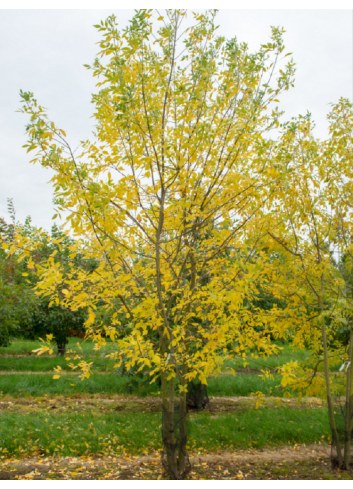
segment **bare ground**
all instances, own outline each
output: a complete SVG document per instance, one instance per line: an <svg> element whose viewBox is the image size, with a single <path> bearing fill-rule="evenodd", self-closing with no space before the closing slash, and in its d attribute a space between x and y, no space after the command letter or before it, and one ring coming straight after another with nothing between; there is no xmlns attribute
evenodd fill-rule
<svg viewBox="0 0 353 489"><path fill-rule="evenodd" d="M160 412L160 399L157 397L150 397L142 398L131 396L122 396L82 395L78 394L74 396L57 396L53 398L44 397L40 398L24 398L2 397L0 404L0 411L6 411L19 412L55 409L59 412L69 409L89 409L103 411L156 412ZM210 397L210 403L205 409L211 414L215 415L220 413L242 411L249 409L254 408L256 404L256 399L251 397ZM296 399L287 399L272 397L267 397L263 399L263 406L274 408L284 406L295 409L324 408L325 404L323 401L317 398L302 398L300 402Z"/></svg>
<svg viewBox="0 0 353 489"><path fill-rule="evenodd" d="M209 479L216 480L233 480L237 479L250 480L284 480L318 480L322 479L339 480L353 480L353 474L331 469L329 458L330 454L330 447L325 445L298 446L292 447L284 447L276 449L253 450L204 454L190 453L191 470L187 478L193 480ZM156 452L147 456L99 457L69 458L38 457L19 460L13 459L3 460L0 475L0 480L16 479L23 480L73 479L78 480L122 480L141 479L154 480L163 478L160 453Z"/></svg>

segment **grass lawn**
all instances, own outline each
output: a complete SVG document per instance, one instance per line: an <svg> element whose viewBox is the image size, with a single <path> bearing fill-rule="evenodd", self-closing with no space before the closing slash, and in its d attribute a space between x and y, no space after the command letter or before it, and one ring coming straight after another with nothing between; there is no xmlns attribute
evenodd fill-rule
<svg viewBox="0 0 353 489"><path fill-rule="evenodd" d="M0 455L31 455L41 453L49 455L72 456L99 454L105 455L126 453L133 454L149 453L160 448L161 413L117 412L112 409L101 411L97 409L82 409L78 412L72 411L68 406L66 411L57 412L51 409L35 409L19 412L3 412L0 417L1 448ZM284 407L277 408L251 409L230 413L213 415L207 412L190 413L188 423L188 449L194 451L209 451L243 449L254 447L277 446L289 444L307 444L321 442L329 436L329 427L326 409L307 409L297 410Z"/></svg>
<svg viewBox="0 0 353 489"><path fill-rule="evenodd" d="M60 366L63 370L72 372L72 370L68 365L69 362L64 359L71 356L60 357L62 356L28 356L0 356L0 372L52 372L55 367ZM112 368L115 363L109 359L104 358L105 353L99 351L99 354L95 353L79 355L86 361L90 360L94 362L95 370L102 371L112 371ZM77 364L79 362L75 361L73 363Z"/></svg>
<svg viewBox="0 0 353 489"><path fill-rule="evenodd" d="M157 384L150 385L148 377L141 378L137 377L116 375L111 369L115 362L104 358L107 353L112 350L113 345L108 341L106 347L98 352L94 351L92 342L80 340L76 338L70 338L68 349L77 349L77 343L82 349L82 354L85 360L94 362L95 370L99 373L105 372L105 375L94 375L82 382L76 375L63 376L58 380L52 380L54 367L60 366L64 372L72 372L65 358L54 356L38 356L30 353L41 346L41 341L16 340L9 348L0 348L0 373L0 391L4 395L21 396L25 395L36 396L42 396L46 393L51 395L83 393L98 394L114 394L125 393L143 396L152 395L157 395L160 389ZM280 376L275 374L273 380L263 380L257 373L251 374L244 374L240 373L235 376L231 375L223 375L208 379L208 392L210 396L247 396L260 391L267 395L282 396L282 389L278 386L280 382ZM297 351L291 354L289 347L285 346L277 356L266 359L266 365L279 366L291 359L303 359L309 353ZM243 368L243 362L236 360L226 360L223 370L229 370L230 366L236 370ZM254 360L249 366L259 368L258 360ZM5 372L16 372L7 376ZM31 375L32 372L40 374Z"/></svg>
<svg viewBox="0 0 353 489"><path fill-rule="evenodd" d="M130 380L130 377L125 377L112 374L102 375L93 375L88 379L82 381L76 376L65 375L55 381L52 374L40 374L36 375L32 374L14 374L10 375L0 375L0 392L4 395L11 395L16 397L20 397L24 395L30 396L59 395L73 395L78 393L99 394L120 394ZM139 385L133 385L132 388L127 390L128 393L134 393L144 395L150 395L158 392L159 388L156 384L149 386L148 384L140 393Z"/></svg>
<svg viewBox="0 0 353 489"><path fill-rule="evenodd" d="M33 340L17 339L12 342L10 346L6 347L0 347L0 355L8 354L9 355L26 355L31 354L33 350L41 348L44 344L39 340ZM90 355L94 354L94 343L91 341L87 341L79 338L71 337L67 345L67 350L72 349L77 350L77 344L79 344L82 349L83 354ZM111 348L112 344L111 340L107 338L107 345L99 351L100 353Z"/></svg>
<svg viewBox="0 0 353 489"><path fill-rule="evenodd" d="M0 347L0 371L33 371L42 372L49 371L58 365L63 369L70 370L64 358L55 355L49 356L38 356L31 351L39 349L43 344L39 340L35 341L25 340L16 340L8 347ZM308 358L310 351L297 349L285 344L277 343L280 349L277 355L264 358L260 356L255 352L249 352L249 357L246 361L246 369L256 370L258 374L262 370L268 369L274 370L282 366L290 361L296 361L300 362ZM107 344L98 351L94 351L94 345L91 341L74 338L69 338L69 342L67 346L67 351L72 350L76 351L86 360L93 361L96 369L100 371L105 371L111 369L115 362L111 362L105 358L106 354L116 350L110 339L107 339ZM244 361L240 358L236 357L225 360L223 367L224 372L230 369L244 371ZM337 370L342 365L338 364L332 367L332 370Z"/></svg>
<svg viewBox="0 0 353 489"><path fill-rule="evenodd" d="M0 375L0 393L17 397L26 396L61 395L66 395L78 393L99 394L130 394L142 396L159 395L160 388L157 383L151 384L148 376L138 381L131 376L121 376L113 374L96 374L82 381L77 375L63 375L55 381L52 374L42 374L18 373L9 375ZM261 392L266 395L282 396L282 388L277 386L280 382L280 378L277 374L273 380L263 380L260 376L250 374L246 375L227 375L209 379L208 384L208 396L224 396L228 397L239 396L249 396L254 393Z"/></svg>
<svg viewBox="0 0 353 489"><path fill-rule="evenodd" d="M296 361L300 362L306 359L310 354L309 350L304 350L294 349L289 345L278 343L280 349L277 355L273 355L269 357L263 358L257 352L253 352L254 357L249 356L246 362L249 365L245 368L262 370L267 369L274 369L282 366L291 361ZM240 358L226 360L224 364L224 368L232 368L236 370L244 367L243 362Z"/></svg>
<svg viewBox="0 0 353 489"><path fill-rule="evenodd" d="M81 346L83 359L94 362L97 373L82 382L68 367L65 358L54 356L36 356L30 352L41 347L40 341L17 340L8 348L0 348L0 460L7 464L16 457L60 457L83 457L86 461L98 456L107 461L110 457L150 457L149 466L156 472L159 462L153 462L151 456L161 448L161 416L158 398L160 387L157 383L151 385L147 376L143 378L130 375L118 375L109 370L112 364L103 357L114 347L109 341L103 350L95 352L92 342L70 338L68 349L77 349L77 342ZM283 349L275 356L264 359L258 358L250 359L247 373L242 360L236 359L226 360L223 374L208 379L208 395L215 398L208 409L202 412L190 412L188 416L188 451L206 457L211 453L236 453L240 450L266 449L287 446L305 446L315 443L327 446L330 433L327 410L318 404L288 404L281 399L278 405L270 396L281 398L280 375L274 372L273 379L263 380L259 373L264 368L275 369L291 360L303 361L309 355L308 351L292 350L288 345L280 345ZM196 463L190 478L246 478L238 468L220 460L209 472L201 473L207 464ZM281 471L284 466L281 462L274 471L265 464L260 465L267 468L257 476L261 479L271 472L274 478L287 478ZM254 410L255 402L250 396L260 391L268 398L263 407ZM117 472L98 469L100 478L121 478L125 465ZM73 472L63 469L63 478L79 478L80 467ZM58 366L62 367L63 375L57 380L53 379L53 369ZM311 478L317 469L309 463L306 477ZM54 463L51 478L61 478ZM329 468L325 468L321 478L330 478ZM230 367L239 372L234 376L228 374ZM28 478L39 477L35 469ZM293 463L288 470L298 473ZM135 468L128 477L135 478ZM145 471L138 469L142 479ZM232 399L237 397L250 399ZM211 468L213 462L207 462Z"/></svg>

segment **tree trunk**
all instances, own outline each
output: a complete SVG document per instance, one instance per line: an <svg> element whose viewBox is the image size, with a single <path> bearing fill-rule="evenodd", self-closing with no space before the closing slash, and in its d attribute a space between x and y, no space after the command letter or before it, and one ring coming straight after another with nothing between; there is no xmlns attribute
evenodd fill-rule
<svg viewBox="0 0 353 489"><path fill-rule="evenodd" d="M66 351L66 343L57 343L58 355L60 356L64 356Z"/></svg>
<svg viewBox="0 0 353 489"><path fill-rule="evenodd" d="M347 370L346 397L345 422L345 438L344 457L344 461L345 469L350 470L351 454L352 425L353 407L353 330L351 330L350 335L350 339L348 360L349 364Z"/></svg>
<svg viewBox="0 0 353 489"><path fill-rule="evenodd" d="M329 418L330 425L332 436L332 440L337 452L337 457L339 466L341 467L343 463L342 453L335 420L334 415L334 409L332 400L330 387L329 380L329 375L328 352L327 345L326 328L325 321L323 317L322 332L322 336L324 351L324 359L325 379L326 387Z"/></svg>
<svg viewBox="0 0 353 489"><path fill-rule="evenodd" d="M178 465L178 469L180 474L184 474L186 467L186 459L187 455L186 450L187 437L186 428L186 398L187 394L184 389L186 388L187 383L186 379L187 369L187 363L185 357L183 361L182 371L181 386L183 389L180 394L179 424L179 444Z"/></svg>
<svg viewBox="0 0 353 489"><path fill-rule="evenodd" d="M324 280L324 276L322 273L321 278L321 293L318 298L318 305L319 311L321 315L322 325L322 338L324 353L324 368L326 389L327 395L327 399L329 419L332 437L332 442L336 449L339 468L343 465L343 460L340 443L335 420L334 414L334 410L331 393L330 386L330 382L328 353L325 318L322 315L324 308L323 309L324 289L325 284Z"/></svg>
<svg viewBox="0 0 353 489"><path fill-rule="evenodd" d="M187 401L187 407L197 410L203 410L209 402L207 391L207 386L199 382L191 381L188 386Z"/></svg>
<svg viewBox="0 0 353 489"><path fill-rule="evenodd" d="M170 453L170 457L171 463L169 469L174 479L178 479L177 455L176 440L176 434L175 432L177 428L175 424L175 417L174 413L175 409L175 405L174 378L171 378L169 386L169 414L168 418L169 424L169 435Z"/></svg>
<svg viewBox="0 0 353 489"><path fill-rule="evenodd" d="M170 423L169 416L168 393L168 389L167 372L161 372L161 386L162 408L162 441L165 452L166 458L166 466L165 468L168 472L172 466L172 459L170 447L171 446L170 439Z"/></svg>

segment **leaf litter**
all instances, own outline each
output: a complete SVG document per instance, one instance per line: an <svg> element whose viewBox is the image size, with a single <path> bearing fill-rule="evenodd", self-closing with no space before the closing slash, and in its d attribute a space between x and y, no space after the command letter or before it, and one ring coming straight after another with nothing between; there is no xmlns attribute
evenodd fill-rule
<svg viewBox="0 0 353 489"><path fill-rule="evenodd" d="M330 447L319 445L297 445L293 447L281 447L275 450L245 450L233 452L222 452L206 454L196 453L190 453L190 460L192 468L188 478L192 480L249 480L314 479L332 479L337 480L346 479L353 480L353 474L330 469L329 462ZM0 479L5 480L140 480L159 480L163 478L160 452L155 452L145 456L128 455L116 457L112 456L76 457L59 458L55 457L37 457L25 459L6 459L2 461L2 469L0 473Z"/></svg>

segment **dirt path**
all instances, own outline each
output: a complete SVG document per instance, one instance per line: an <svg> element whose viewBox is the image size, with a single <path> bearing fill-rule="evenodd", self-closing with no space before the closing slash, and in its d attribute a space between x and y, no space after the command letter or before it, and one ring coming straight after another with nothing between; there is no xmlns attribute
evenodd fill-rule
<svg viewBox="0 0 353 489"><path fill-rule="evenodd" d="M0 412L4 411L21 412L54 409L58 412L69 409L80 410L85 409L99 412L110 411L147 412L160 412L160 401L159 397L148 397L142 398L131 396L103 395L76 394L72 396L56 396L51 398L43 397L25 398L3 397L0 402ZM256 399L252 397L210 397L210 402L206 409L210 414L216 415L227 412L237 412L255 408L256 403ZM287 399L271 397L264 397L263 402L263 408L273 408L284 406L295 409L323 409L325 405L322 400L315 398L302 398L300 402L296 399Z"/></svg>
<svg viewBox="0 0 353 489"><path fill-rule="evenodd" d="M193 480L207 479L218 480L263 480L267 479L274 480L288 479L300 480L327 479L336 480L353 479L353 475L345 472L330 470L330 447L326 445L307 446L281 447L275 450L253 450L204 454L190 453L191 469L187 478ZM20 460L16 459L3 460L0 475L0 479L35 480L61 479L90 480L147 480L162 479L161 454L157 452L143 457L135 456L67 458L39 457Z"/></svg>

